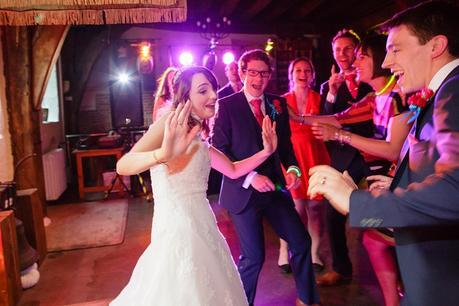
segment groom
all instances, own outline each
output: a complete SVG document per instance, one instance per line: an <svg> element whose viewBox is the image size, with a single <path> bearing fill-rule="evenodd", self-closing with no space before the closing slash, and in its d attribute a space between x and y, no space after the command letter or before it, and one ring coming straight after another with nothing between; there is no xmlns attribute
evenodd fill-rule
<svg viewBox="0 0 459 306"><path fill-rule="evenodd" d="M295 305L306 305L319 303L319 297L316 289L310 251L310 238L294 208L290 195L286 189L295 188L299 182L300 173L290 140L289 118L285 99L278 96L264 93L272 71L271 59L263 50L251 50L243 54L239 61L239 73L244 84L242 91L219 100L215 124L213 129L212 144L233 160L240 160L248 157L263 148L260 123L264 115L268 115L277 125L276 129L279 141L277 151L265 162L245 177L234 180L224 176L220 194L220 204L228 210L232 220L240 242L242 255L239 257L238 268L250 306L254 304L258 277L265 259L265 253L263 229L263 216L269 222L278 235L289 244L291 255L290 260L295 279L298 297ZM280 165L287 169L285 179Z"/></svg>

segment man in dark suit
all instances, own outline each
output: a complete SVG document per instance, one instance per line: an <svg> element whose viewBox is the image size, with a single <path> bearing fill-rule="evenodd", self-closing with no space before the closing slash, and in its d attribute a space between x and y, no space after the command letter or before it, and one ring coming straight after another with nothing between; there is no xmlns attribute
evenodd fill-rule
<svg viewBox="0 0 459 306"><path fill-rule="evenodd" d="M247 176L234 180L224 177L220 194L220 204L228 210L239 239L242 253L237 264L249 303L253 305L256 293L257 280L265 259L265 251L263 229L263 216L269 222L280 237L288 242L291 253L290 261L293 271L298 294L297 305L306 305L320 303L315 284L310 251L310 238L294 208L293 202L287 190L298 186L300 173L290 140L289 118L286 101L281 97L265 93L272 70L270 57L263 50L252 50L243 54L239 61L239 72L244 85L243 90L219 101L219 107L213 131L212 144L233 160L243 159L260 150L262 144L260 122L265 114L277 123L276 130L279 140L278 149L270 158ZM281 167L281 163L286 170L285 179Z"/></svg>
<svg viewBox="0 0 459 306"><path fill-rule="evenodd" d="M242 88L242 83L238 73L238 66L237 62L233 61L225 66L225 74L228 80L228 83L224 86L218 90L217 94L219 99L221 99L234 93L239 92Z"/></svg>
<svg viewBox="0 0 459 306"><path fill-rule="evenodd" d="M355 49L360 42L359 38L356 33L351 30L343 29L336 34L332 41L333 56L339 68L339 72L332 66L330 79L321 85L322 113L328 115L342 112L373 90L368 84L356 80L355 70L352 65L355 59ZM317 277L317 284L322 285L334 285L352 278L352 264L349 257L345 231L346 217L339 213L331 206L327 204L326 213L326 221L329 237L333 270ZM357 149L346 144L341 144L337 142L328 142L327 146L331 161L331 166L341 172L347 170L356 182L360 181L367 173L364 159ZM373 122L371 121L346 125L342 128L365 137L373 137Z"/></svg>
<svg viewBox="0 0 459 306"><path fill-rule="evenodd" d="M349 177L323 165L311 170L310 194L323 194L342 213L349 213L351 226L369 228L387 227L394 228L397 256L406 293L401 305L457 305L459 300L459 79L459 9L456 5L435 1L421 4L397 14L385 24L389 31L386 56L383 66L390 69L399 77L398 84L404 93L410 93L424 89L425 99L416 99L421 112L411 111L416 120L402 150L401 159L389 191L383 191L376 195L356 189ZM435 95L429 100L426 87Z"/></svg>

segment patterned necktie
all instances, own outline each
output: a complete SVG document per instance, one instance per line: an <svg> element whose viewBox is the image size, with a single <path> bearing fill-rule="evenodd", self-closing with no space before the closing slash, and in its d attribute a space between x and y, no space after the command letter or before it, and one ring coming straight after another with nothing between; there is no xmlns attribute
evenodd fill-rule
<svg viewBox="0 0 459 306"><path fill-rule="evenodd" d="M263 116L264 118L261 108L262 99L254 99L250 101L251 106L252 105L255 117L260 126L261 126L263 121Z"/></svg>
<svg viewBox="0 0 459 306"><path fill-rule="evenodd" d="M351 94L354 99L357 97L358 91L358 85L355 79L356 75L354 74L347 74L349 75L345 75L345 80L348 81L349 86L348 87Z"/></svg>

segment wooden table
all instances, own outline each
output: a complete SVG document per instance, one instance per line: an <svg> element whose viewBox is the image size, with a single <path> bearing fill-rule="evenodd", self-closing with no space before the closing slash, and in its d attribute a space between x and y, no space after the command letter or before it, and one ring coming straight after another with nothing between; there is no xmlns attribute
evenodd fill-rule
<svg viewBox="0 0 459 306"><path fill-rule="evenodd" d="M79 196L83 201L85 193L89 192L93 192L108 191L110 187L105 185L97 186L86 186L84 185L83 158L88 158L104 156L115 156L117 161L122 157L123 147L118 147L120 148L102 149L74 150L72 153L75 154L76 160L77 171L78 183ZM114 185L112 190L123 191L123 186L121 180L117 180Z"/></svg>

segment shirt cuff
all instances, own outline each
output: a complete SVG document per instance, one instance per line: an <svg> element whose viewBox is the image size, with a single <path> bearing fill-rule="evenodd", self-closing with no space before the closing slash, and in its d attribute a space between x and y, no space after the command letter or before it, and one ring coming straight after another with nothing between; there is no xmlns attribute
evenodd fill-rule
<svg viewBox="0 0 459 306"><path fill-rule="evenodd" d="M253 171L249 173L246 177L242 186L243 188L248 189L250 186L254 177L257 173L256 171Z"/></svg>
<svg viewBox="0 0 459 306"><path fill-rule="evenodd" d="M329 92L328 91L326 98L326 100L327 102L332 104L335 103L336 97L336 96L332 94Z"/></svg>

